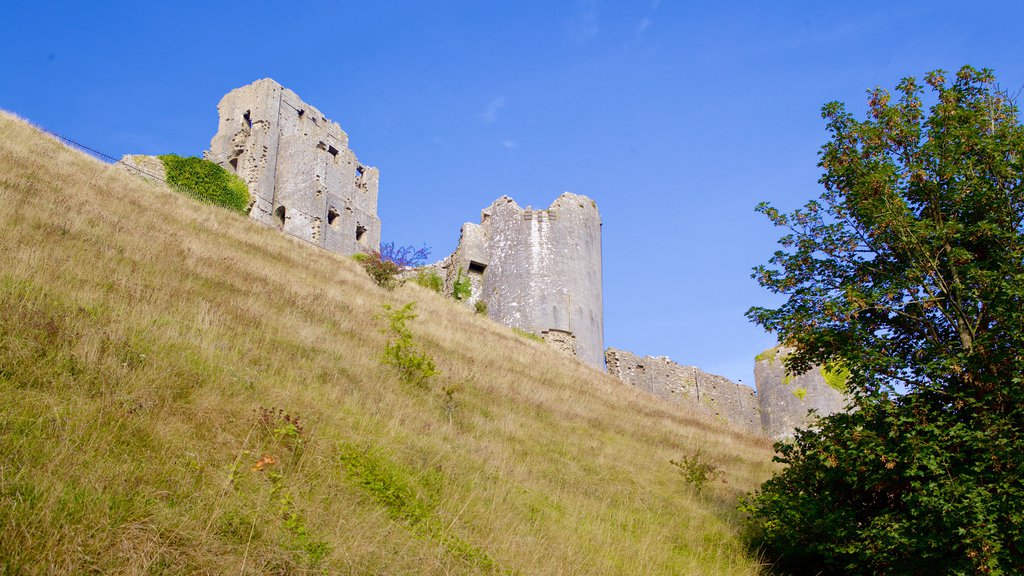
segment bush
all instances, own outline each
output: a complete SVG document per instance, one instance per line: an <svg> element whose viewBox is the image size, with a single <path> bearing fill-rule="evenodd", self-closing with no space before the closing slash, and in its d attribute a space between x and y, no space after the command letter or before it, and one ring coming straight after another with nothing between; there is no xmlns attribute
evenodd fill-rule
<svg viewBox="0 0 1024 576"><path fill-rule="evenodd" d="M363 267L376 284L388 290L392 290L402 283L398 276L402 268L393 262L382 259L380 253L376 252L370 253L362 253L353 255L353 259Z"/></svg>
<svg viewBox="0 0 1024 576"><path fill-rule="evenodd" d="M247 213L250 199L246 183L240 178L214 163L198 157L189 157L185 158L172 154L158 156L165 166L167 183L196 199L225 207L241 213Z"/></svg>
<svg viewBox="0 0 1024 576"><path fill-rule="evenodd" d="M487 308L488 310L487 303L482 300L477 300L474 305L474 309L475 313L483 315L487 315Z"/></svg>
<svg viewBox="0 0 1024 576"><path fill-rule="evenodd" d="M425 288L432 290L437 293L442 293L444 286L444 282L442 277L436 272L432 270L421 270L423 269L417 271L416 275L413 279L414 283Z"/></svg>
<svg viewBox="0 0 1024 576"><path fill-rule="evenodd" d="M707 483L721 477L723 473L717 466L708 461L701 450L697 450L697 452L691 456L683 456L678 460L670 460L670 464L674 466L686 482L698 492L702 491Z"/></svg>
<svg viewBox="0 0 1024 576"><path fill-rule="evenodd" d="M471 295L472 289L472 285L470 279L466 276L463 275L461 269L460 269L453 287L453 296L456 300L461 301L468 299Z"/></svg>
<svg viewBox="0 0 1024 576"><path fill-rule="evenodd" d="M384 304L385 312L384 316L388 323L388 327L382 331L391 337L381 358L382 363L395 367L398 371L401 382L426 389L430 379L440 373L431 357L421 350L414 344L412 334L406 325L407 321L415 319L416 315L413 311L415 307L415 302L411 302L396 310L390 305Z"/></svg>

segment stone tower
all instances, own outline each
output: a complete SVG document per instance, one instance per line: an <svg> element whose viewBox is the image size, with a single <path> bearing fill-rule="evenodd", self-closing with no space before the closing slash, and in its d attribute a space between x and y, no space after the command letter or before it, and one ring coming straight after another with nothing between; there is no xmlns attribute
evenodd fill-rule
<svg viewBox="0 0 1024 576"><path fill-rule="evenodd" d="M806 428L812 421L809 411L814 409L816 417L823 417L844 410L847 398L840 390L845 383L834 380L846 380L840 375L829 374L821 367L815 367L807 372L797 375L787 375L783 361L785 357L791 350L784 347L777 347L757 355L754 370L763 429L768 436L775 440L792 437L796 428Z"/></svg>
<svg viewBox="0 0 1024 576"><path fill-rule="evenodd" d="M601 241L601 222L596 203L588 197L566 192L544 210L520 207L510 198L503 196L483 210L481 224L464 223L458 248L453 254L435 266L443 272L449 292L457 282L468 280L471 287L469 302L483 301L491 318L505 325L537 334L560 350L598 369L604 370Z"/></svg>
<svg viewBox="0 0 1024 576"><path fill-rule="evenodd" d="M317 109L305 103L293 92L268 78L234 90L223 97L218 106L219 128L211 143L208 159L239 175L248 185L251 197L250 216L259 221L279 228L289 234L331 251L346 254L379 249L380 221L377 215L378 170L361 164L348 146L348 136L337 123L329 120Z"/></svg>

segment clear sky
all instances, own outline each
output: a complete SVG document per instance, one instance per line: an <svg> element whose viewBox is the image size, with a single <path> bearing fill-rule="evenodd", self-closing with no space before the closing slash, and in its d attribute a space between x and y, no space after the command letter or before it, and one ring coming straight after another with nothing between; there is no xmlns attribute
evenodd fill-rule
<svg viewBox="0 0 1024 576"><path fill-rule="evenodd" d="M790 209L819 194L817 152L826 137L819 107L839 99L860 115L868 87L893 87L901 77L969 65L994 68L1003 85L1015 89L1024 85L1024 2L685 2L669 0L494 1L174 2L37 2L5 2L0 11L0 107L114 156L130 153L201 155L217 128L216 104L224 93L263 77L272 77L343 126L360 161L381 168L379 207L385 241L429 246L438 259L454 249L462 222L478 222L481 210L502 194L541 209L566 190L595 198L603 219L605 344L647 355L660 355L753 385L753 357L775 340L742 317L747 307L774 302L750 277L751 267L768 259L780 234L752 209L762 199Z"/></svg>

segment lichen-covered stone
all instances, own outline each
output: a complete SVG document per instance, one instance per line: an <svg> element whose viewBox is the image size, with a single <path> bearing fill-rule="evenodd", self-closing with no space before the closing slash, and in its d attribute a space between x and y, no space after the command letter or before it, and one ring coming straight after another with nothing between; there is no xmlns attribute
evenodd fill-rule
<svg viewBox="0 0 1024 576"><path fill-rule="evenodd" d="M218 106L220 122L206 157L241 177L249 187L251 202L248 215L260 222L277 227L289 234L334 252L348 254L379 249L381 225L377 215L378 169L362 165L348 146L348 136L337 123L329 120L316 108L304 102L293 92L268 78L234 90L223 97Z"/></svg>
<svg viewBox="0 0 1024 576"><path fill-rule="evenodd" d="M792 437L796 428L806 428L813 424L814 417L822 417L844 410L847 400L845 395L827 382L821 368L817 366L802 374L792 375L786 373L783 358L793 350L783 347L777 347L756 356L754 372L758 393L762 424L767 435L776 440Z"/></svg>
<svg viewBox="0 0 1024 576"><path fill-rule="evenodd" d="M480 300L486 303L488 316L500 323L539 335L557 348L598 369L604 369L603 334L603 305L601 259L601 222L596 203L588 197L566 192L544 210L520 207L511 198L501 197L482 212L481 224L463 224L459 245L455 253L433 266L446 279L446 291L451 293L456 282L468 280L472 286L466 303L471 305Z"/></svg>
<svg viewBox="0 0 1024 576"><path fill-rule="evenodd" d="M731 381L721 376L707 373L693 366L682 366L665 357L638 356L627 351L610 348L606 352L608 372L625 383L644 390L693 412L727 423L755 434L762 434L762 428L757 396L750 387Z"/></svg>
<svg viewBox="0 0 1024 576"><path fill-rule="evenodd" d="M157 183L163 184L166 180L166 169L162 160L154 156L144 155L124 155L118 164L118 166L128 170L131 173Z"/></svg>

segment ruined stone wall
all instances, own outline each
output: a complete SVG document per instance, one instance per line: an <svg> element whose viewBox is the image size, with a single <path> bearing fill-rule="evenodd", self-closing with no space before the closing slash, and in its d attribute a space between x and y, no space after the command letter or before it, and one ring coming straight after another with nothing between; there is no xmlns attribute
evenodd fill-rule
<svg viewBox="0 0 1024 576"><path fill-rule="evenodd" d="M164 163L158 157L146 155L123 155L118 166L127 170L131 173L153 182L163 184L166 180L166 169Z"/></svg>
<svg viewBox="0 0 1024 576"><path fill-rule="evenodd" d="M761 354L756 358L754 371L761 414L762 425L767 435L775 440L792 437L795 429L808 427L816 416L822 417L844 410L846 403L845 394L827 384L821 367L815 367L807 372L797 375L787 375L783 359L791 350L784 347L776 347ZM815 416L809 415L811 410L815 410Z"/></svg>
<svg viewBox="0 0 1024 576"><path fill-rule="evenodd" d="M638 356L627 351L610 348L606 351L608 372L625 383L644 390L689 410L720 421L726 422L755 434L763 433L757 396L751 388L717 375L707 373L693 366L682 366L665 357Z"/></svg>
<svg viewBox="0 0 1024 576"><path fill-rule="evenodd" d="M459 246L453 254L436 265L446 280L446 290L450 292L459 278L468 278L472 286L469 304L482 299L487 305L488 315L498 322L539 335L559 349L598 369L604 369L603 334L603 306L601 256L601 221L595 202L584 196L565 192L545 210L519 207L511 198L501 197L483 211L480 225L468 223L463 226Z"/></svg>
<svg viewBox="0 0 1024 576"><path fill-rule="evenodd" d="M381 226L377 213L378 170L362 165L348 146L348 137L338 124L329 120L317 109L301 100L296 94L270 79L263 79L232 91L223 97L218 106L219 126L206 157L240 176L248 185L251 197L250 216L260 222L278 227L287 233L334 252L350 254L379 248Z"/></svg>

